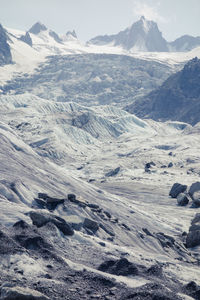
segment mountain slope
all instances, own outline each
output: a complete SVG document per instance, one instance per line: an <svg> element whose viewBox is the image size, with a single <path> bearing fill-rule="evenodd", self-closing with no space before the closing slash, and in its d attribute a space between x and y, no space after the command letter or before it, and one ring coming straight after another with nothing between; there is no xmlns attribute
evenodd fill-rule
<svg viewBox="0 0 200 300"><path fill-rule="evenodd" d="M200 121L200 115L199 117L200 107L200 59L195 58L188 62L183 69L183 70L171 76L164 82L162 86L145 97L139 101L136 102L126 108L127 111L132 112L138 116L148 118L152 118L156 120L173 120L187 122L193 125Z"/></svg>
<svg viewBox="0 0 200 300"><path fill-rule="evenodd" d="M187 35L184 35L174 41L170 43L169 42L169 47L171 51L175 51L179 52L183 51L189 51L195 48L200 46L200 37L195 37Z"/></svg>
<svg viewBox="0 0 200 300"><path fill-rule="evenodd" d="M13 63L12 62L12 57L9 44L8 43L8 36L6 31L0 23L0 66L7 64Z"/></svg>

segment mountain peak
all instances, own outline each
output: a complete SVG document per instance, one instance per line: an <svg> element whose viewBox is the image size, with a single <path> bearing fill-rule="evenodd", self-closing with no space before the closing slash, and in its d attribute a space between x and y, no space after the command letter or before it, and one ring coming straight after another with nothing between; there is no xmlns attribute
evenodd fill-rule
<svg viewBox="0 0 200 300"><path fill-rule="evenodd" d="M141 51L146 52L150 51L151 52L169 52L166 40L163 38L161 33L158 28L157 24L153 21L148 20L142 15L141 18L131 26L122 31L117 34L109 36L99 36L95 38L90 41L91 44L101 45L105 45L107 44L115 46L119 46L125 49L125 50L137 52Z"/></svg>
<svg viewBox="0 0 200 300"><path fill-rule="evenodd" d="M71 31L68 31L66 34L67 37L71 37L70 36L76 39L77 39L77 35L75 31L75 30Z"/></svg>
<svg viewBox="0 0 200 300"><path fill-rule="evenodd" d="M40 22L36 22L29 30L29 32L34 34L38 34L42 31L48 30L47 29L47 27L43 24Z"/></svg>

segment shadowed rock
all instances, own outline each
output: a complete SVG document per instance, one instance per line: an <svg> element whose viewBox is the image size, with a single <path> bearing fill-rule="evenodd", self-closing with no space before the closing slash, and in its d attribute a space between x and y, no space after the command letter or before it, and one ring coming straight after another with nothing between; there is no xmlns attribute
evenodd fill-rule
<svg viewBox="0 0 200 300"><path fill-rule="evenodd" d="M185 185L183 185L179 183L175 183L172 187L169 193L169 196L173 197L171 198L176 198L179 194L185 192L187 188L187 186Z"/></svg>
<svg viewBox="0 0 200 300"><path fill-rule="evenodd" d="M31 211L30 213L30 217L34 225L38 226L36 227L41 227L48 223L48 222L52 222L59 230L63 232L64 235L73 235L74 233L74 232L70 225L63 219L57 216L43 212Z"/></svg>
<svg viewBox="0 0 200 300"><path fill-rule="evenodd" d="M99 229L99 225L96 221L86 218L85 219L83 223L83 227L90 230L94 233Z"/></svg>
<svg viewBox="0 0 200 300"><path fill-rule="evenodd" d="M180 206L185 206L189 203L189 199L188 199L187 195L183 194L185 193L180 193L177 197L177 204Z"/></svg>
<svg viewBox="0 0 200 300"><path fill-rule="evenodd" d="M120 276L137 275L138 273L138 269L133 263L129 262L126 258L121 258L123 259L115 260L110 260L106 261L99 266L98 270L112 274L114 274Z"/></svg>

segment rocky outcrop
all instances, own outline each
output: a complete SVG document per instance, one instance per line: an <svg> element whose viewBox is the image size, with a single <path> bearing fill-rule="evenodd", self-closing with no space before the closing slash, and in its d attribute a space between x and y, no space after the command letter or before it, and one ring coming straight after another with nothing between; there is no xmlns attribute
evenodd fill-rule
<svg viewBox="0 0 200 300"><path fill-rule="evenodd" d="M70 225L62 218L55 215L44 212L32 211L30 213L30 217L33 223L33 225L36 225L37 227L41 227L45 225L50 222L54 224L64 235L68 235L70 236L74 234L74 232Z"/></svg>
<svg viewBox="0 0 200 300"><path fill-rule="evenodd" d="M130 262L125 258L122 258L118 260L110 260L106 261L99 266L98 270L112 274L118 275L119 276L138 275L138 269L134 264Z"/></svg>
<svg viewBox="0 0 200 300"><path fill-rule="evenodd" d="M22 41L26 43L27 44L32 47L32 40L29 33L30 32L26 32L26 34L21 36L20 39Z"/></svg>
<svg viewBox="0 0 200 300"><path fill-rule="evenodd" d="M8 43L8 37L6 31L0 23L0 66L7 64L11 64L12 62L12 58L11 51L10 47Z"/></svg>

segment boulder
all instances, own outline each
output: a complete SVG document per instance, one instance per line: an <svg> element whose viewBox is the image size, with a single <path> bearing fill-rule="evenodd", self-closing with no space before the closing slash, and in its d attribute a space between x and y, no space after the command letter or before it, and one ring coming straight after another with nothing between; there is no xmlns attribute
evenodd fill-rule
<svg viewBox="0 0 200 300"><path fill-rule="evenodd" d="M186 206L189 202L189 200L186 194L182 193L180 193L177 197L177 204L180 206Z"/></svg>
<svg viewBox="0 0 200 300"><path fill-rule="evenodd" d="M99 229L99 225L96 221L86 218L84 220L83 227L90 230L94 233Z"/></svg>
<svg viewBox="0 0 200 300"><path fill-rule="evenodd" d="M173 167L173 163L171 161L168 165L168 169L169 168Z"/></svg>
<svg viewBox="0 0 200 300"><path fill-rule="evenodd" d="M118 260L109 260L102 263L98 268L98 270L112 274L118 275L119 276L138 275L138 268L134 264L130 262L125 258L122 258Z"/></svg>
<svg viewBox="0 0 200 300"><path fill-rule="evenodd" d="M174 183L174 184L171 189L169 193L169 196L173 197L171 198L176 198L180 193L184 193L187 189L187 185L183 185L179 183Z"/></svg>
<svg viewBox="0 0 200 300"><path fill-rule="evenodd" d="M200 191L200 182L196 182L192 184L189 189L188 193L191 197L193 200L193 197L194 193Z"/></svg>
<svg viewBox="0 0 200 300"><path fill-rule="evenodd" d="M8 286L4 285L1 288L1 300L40 300L50 300L50 298L39 292L38 291L27 288L20 287L18 286L10 287L8 283Z"/></svg>
<svg viewBox="0 0 200 300"><path fill-rule="evenodd" d="M199 191L195 191L193 194L192 198L193 202L193 207L200 207L200 189Z"/></svg>
<svg viewBox="0 0 200 300"><path fill-rule="evenodd" d="M73 229L71 227L64 219L52 214L44 213L46 212L31 211L30 213L30 217L33 223L33 225L36 225L37 227L41 227L45 225L49 222L51 222L65 235L73 235L74 233Z"/></svg>
<svg viewBox="0 0 200 300"><path fill-rule="evenodd" d="M200 245L200 214L198 213L193 220L192 219L191 225L189 229L189 233L187 234L186 241L186 247L189 248L193 247L198 246Z"/></svg>

